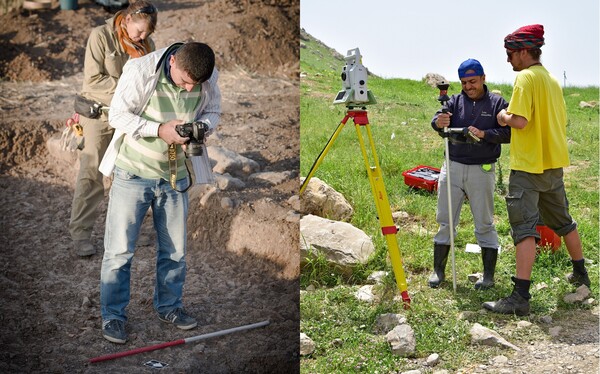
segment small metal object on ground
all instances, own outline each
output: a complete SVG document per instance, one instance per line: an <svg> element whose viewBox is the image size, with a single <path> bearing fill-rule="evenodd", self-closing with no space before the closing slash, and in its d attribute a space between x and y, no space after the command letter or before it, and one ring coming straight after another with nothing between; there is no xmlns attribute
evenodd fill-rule
<svg viewBox="0 0 600 374"><path fill-rule="evenodd" d="M167 367L169 365L166 363L164 363L157 360L152 360L145 362L144 365L154 369L159 369Z"/></svg>

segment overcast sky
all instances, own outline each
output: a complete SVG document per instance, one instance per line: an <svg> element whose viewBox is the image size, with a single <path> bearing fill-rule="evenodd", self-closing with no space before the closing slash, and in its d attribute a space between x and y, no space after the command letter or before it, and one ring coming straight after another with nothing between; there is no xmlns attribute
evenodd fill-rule
<svg viewBox="0 0 600 374"><path fill-rule="evenodd" d="M461 62L469 58L476 58L483 64L487 81L513 84L515 73L507 61L503 41L504 37L521 26L540 23L545 27L545 44L542 48L542 63L563 85L566 74L566 84L580 86L599 85L600 67L600 12L598 0L504 0L500 1L464 0L445 1L435 0L372 0L368 1L348 0L300 0L301 27L314 37L344 55L350 50L358 47L363 57L363 63L374 74L387 78L405 78L419 80L429 72L437 73L452 81L458 81L457 69Z"/></svg>

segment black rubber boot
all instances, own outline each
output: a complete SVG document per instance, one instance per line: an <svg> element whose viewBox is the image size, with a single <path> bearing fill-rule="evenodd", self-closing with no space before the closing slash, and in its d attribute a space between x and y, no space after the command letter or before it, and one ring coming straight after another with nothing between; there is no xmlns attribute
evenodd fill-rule
<svg viewBox="0 0 600 374"><path fill-rule="evenodd" d="M514 314L518 316L527 316L530 312L530 307L529 300L531 297L529 290L531 283L529 280L525 280L512 277L512 279L515 284L513 291L510 295L495 302L486 302L482 304L483 307L496 313L505 314Z"/></svg>
<svg viewBox="0 0 600 374"><path fill-rule="evenodd" d="M450 249L450 245L434 244L434 271L431 275L428 282L431 288L437 288L441 282L445 281L445 269L447 262L448 256Z"/></svg>
<svg viewBox="0 0 600 374"><path fill-rule="evenodd" d="M484 272L483 273L483 279L479 280L475 283L474 288L478 290L485 290L493 287L495 283L494 282L495 267L497 262L498 250L494 248L482 248L482 259Z"/></svg>

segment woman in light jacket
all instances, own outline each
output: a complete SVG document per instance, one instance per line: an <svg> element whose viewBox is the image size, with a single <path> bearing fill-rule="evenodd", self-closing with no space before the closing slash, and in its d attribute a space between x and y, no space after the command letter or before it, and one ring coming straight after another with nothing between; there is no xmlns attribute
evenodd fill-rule
<svg viewBox="0 0 600 374"><path fill-rule="evenodd" d="M101 103L103 107L100 117L95 119L86 117L80 113L79 122L83 128L83 133L85 140L84 147L79 154L80 165L73 198L69 230L77 254L82 257L94 255L96 250L91 240L92 229L98 215L97 208L104 197L103 177L98 167L112 137L114 130L108 123L108 110L124 65L131 58L141 57L155 50L154 42L148 36L154 32L157 22L157 8L147 0L139 0L130 4L127 9L118 12L104 24L93 29L87 43L84 65L84 77L81 95L86 99Z"/></svg>

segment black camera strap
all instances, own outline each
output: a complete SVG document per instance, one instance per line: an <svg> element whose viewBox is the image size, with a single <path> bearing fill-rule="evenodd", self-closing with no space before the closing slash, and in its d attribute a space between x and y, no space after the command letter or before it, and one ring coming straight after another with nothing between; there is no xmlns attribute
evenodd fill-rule
<svg viewBox="0 0 600 374"><path fill-rule="evenodd" d="M189 168L186 163L186 167L188 175L188 180L189 182L187 187L183 190L178 190L176 186L177 176L177 159L176 144L169 144L168 155L170 175L170 183L172 188L176 191L182 193L186 192L192 185Z"/></svg>

